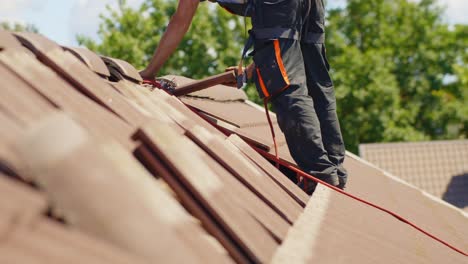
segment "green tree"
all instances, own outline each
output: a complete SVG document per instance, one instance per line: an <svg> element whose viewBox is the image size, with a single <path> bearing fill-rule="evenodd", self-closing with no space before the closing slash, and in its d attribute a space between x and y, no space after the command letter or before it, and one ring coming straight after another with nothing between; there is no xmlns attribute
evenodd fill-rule
<svg viewBox="0 0 468 264"><path fill-rule="evenodd" d="M349 149L355 152L359 143L368 142L422 140L430 139L466 138L468 134L467 56L468 42L468 25L459 25L453 28L443 22L442 15L443 10L432 0L422 0L418 2L406 0L349 0L345 9L337 9L329 11L327 45L337 94L339 115L345 140Z"/></svg>
<svg viewBox="0 0 468 264"><path fill-rule="evenodd" d="M31 24L13 23L7 22L3 21L5 22L0 22L0 29L11 31L20 32L29 32L38 33L39 31L36 26L35 26Z"/></svg>

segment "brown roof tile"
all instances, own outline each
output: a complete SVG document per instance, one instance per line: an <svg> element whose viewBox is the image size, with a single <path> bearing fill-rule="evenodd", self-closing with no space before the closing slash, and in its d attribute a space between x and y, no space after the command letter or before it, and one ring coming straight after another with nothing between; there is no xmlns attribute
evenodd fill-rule
<svg viewBox="0 0 468 264"><path fill-rule="evenodd" d="M229 143L222 140L226 137L217 131L211 134L209 129L205 129L207 122L196 115L189 119L181 113L173 115L178 111L174 109L170 110L170 106L166 106L164 111L175 120L183 127L187 130L187 136L196 142L206 151L240 180L255 192L259 192L258 195L263 198L265 202L283 214L289 215L289 221L293 221L299 212L293 210L300 210L298 206L294 209L294 204L282 190L272 181L267 178L260 179L262 174L256 166L252 164L244 157L240 153L236 148L229 148ZM189 111L185 110L184 114L195 115ZM281 206L285 212L281 212ZM162 107L165 103L160 104ZM266 194L269 198L265 197ZM287 202L282 202L282 200Z"/></svg>
<svg viewBox="0 0 468 264"><path fill-rule="evenodd" d="M81 251L77 250L69 245L42 235L38 235L26 229L21 229L14 232L7 242L7 246L15 247L23 251L22 254L33 255L39 259L44 261L44 263L95 263L99 263L103 260L93 255L85 254Z"/></svg>
<svg viewBox="0 0 468 264"><path fill-rule="evenodd" d="M31 109L30 113L33 117L23 120L34 122L39 116L43 116L48 113L45 111L39 111L43 102L50 101L55 106L64 110L80 121L84 126L99 134L108 135L112 135L122 143L129 146L129 138L133 130L130 126L108 111L97 105L91 100L76 90L52 71L27 54L22 54L18 55L7 53L2 53L0 60L24 80L17 80L18 89L25 87L22 93L20 89L13 94L20 95L20 100L24 100L24 95L31 94L28 98L32 99L37 98L34 102L29 102L28 107L19 111L11 111L17 115L24 112L27 109ZM4 78L9 78L6 74ZM39 100L41 97L46 99Z"/></svg>
<svg viewBox="0 0 468 264"><path fill-rule="evenodd" d="M16 226L20 226L29 224L46 212L47 208L46 198L31 188L11 179L2 173L0 171L0 192L3 198L0 201L0 215L3 220L5 225L1 226L7 229L0 229L0 237L8 233Z"/></svg>
<svg viewBox="0 0 468 264"><path fill-rule="evenodd" d="M180 127L172 123L171 118L160 108L165 106L160 102L163 98L156 98L155 94L143 87L127 81L121 81L117 83L111 83L114 87L142 109L148 115L162 123L166 124L176 130L178 134L183 134L184 130Z"/></svg>
<svg viewBox="0 0 468 264"><path fill-rule="evenodd" d="M241 90L231 87L223 85L216 85L207 89L203 90L192 93L187 96L188 97L209 99L217 101L242 101L247 100L246 94ZM186 77L171 75L167 75L162 77L173 82L177 84L178 86L187 84L195 80Z"/></svg>
<svg viewBox="0 0 468 264"><path fill-rule="evenodd" d="M147 259L158 259L170 262L207 262L206 250L210 252L210 258L219 262L229 262L227 256L213 249L212 244L206 239L205 234L185 212L175 200L162 191L154 184L151 176L118 144L107 144L92 142L81 128L64 115L56 115L45 120L30 132L19 147L26 162L52 200L55 207L62 211L67 222L82 230L102 238L115 245ZM188 243L190 237L198 237L198 244ZM172 248L180 249L185 254L180 254ZM160 210L160 205L164 205L165 210ZM126 195L122 195L123 189Z"/></svg>
<svg viewBox="0 0 468 264"><path fill-rule="evenodd" d="M22 47L20 42L9 32L8 31L0 30L0 47L4 50L14 49L18 49Z"/></svg>
<svg viewBox="0 0 468 264"><path fill-rule="evenodd" d="M381 262L398 263L462 263L466 262L466 257L436 242L412 228L403 224L398 220L364 204L355 201L341 194L332 191L323 186L319 186L312 197L304 213L291 230L287 238L275 255L273 263L282 263L286 262L297 263L377 263Z"/></svg>
<svg viewBox="0 0 468 264"><path fill-rule="evenodd" d="M284 192L262 171L235 148L231 143L220 138L212 135L201 127L195 126L187 131L187 136L195 142L208 153L232 174L236 177L255 193L267 204L272 208L286 220L292 224L297 218L301 211L300 206L296 205L288 195Z"/></svg>
<svg viewBox="0 0 468 264"><path fill-rule="evenodd" d="M17 153L15 153L12 147L12 144L17 141L20 136L21 136L22 128L18 121L13 119L12 117L2 111L0 107L0 124L2 124L0 127L0 171L12 170L13 168L18 169L21 165Z"/></svg>
<svg viewBox="0 0 468 264"><path fill-rule="evenodd" d="M183 102L216 119L216 124L238 135L251 143L271 152L274 152L274 147L269 126L264 111L261 111L250 105L244 102L220 102L211 100L207 100L188 98L182 98ZM274 129L276 133L276 139L278 146L285 155L287 161L292 160L289 155L289 151L286 145L286 141L276 121L275 115L271 114Z"/></svg>
<svg viewBox="0 0 468 264"><path fill-rule="evenodd" d="M233 143L237 147L247 156L261 168L282 188L295 200L302 206L304 207L309 199L309 196L304 192L296 185L291 181L285 177L285 176L263 157L252 149L250 146L236 135L231 135L228 140Z"/></svg>
<svg viewBox="0 0 468 264"><path fill-rule="evenodd" d="M2 100L0 100L0 107L4 109L4 111L24 126L34 121L43 114L50 113L54 108L52 104L44 97L35 92L17 76L3 65L0 65L0 75L2 76L2 80L10 84L2 87ZM1 58L0 61L5 62L9 59L14 59L6 56Z"/></svg>
<svg viewBox="0 0 468 264"><path fill-rule="evenodd" d="M375 164L379 167L424 190L458 207L468 209L468 165L468 140L456 140L452 141L443 141L400 143L360 144L360 155L365 159Z"/></svg>
<svg viewBox="0 0 468 264"><path fill-rule="evenodd" d="M220 164L209 158L208 154L203 153L202 155L205 156L206 163L215 174L221 177L225 186L229 186L230 192L232 194L231 199L237 200L238 206L242 208L262 225L277 242L281 242L285 237L290 226L286 221L279 217L277 213L273 210L254 193L245 186L246 185L241 184Z"/></svg>
<svg viewBox="0 0 468 264"><path fill-rule="evenodd" d="M246 212L241 209L239 204L236 202L237 198L233 196L232 187L225 184L219 175L215 174L205 162L206 156L196 145L185 137L175 136L172 131L154 124L143 128L144 141L151 147L162 160L170 166L173 173L182 178L186 186L199 201L206 206L206 209L215 217L221 220L220 224L232 235L239 244L253 260L264 262L269 260L277 245L273 238Z"/></svg>
<svg viewBox="0 0 468 264"><path fill-rule="evenodd" d="M137 154L145 165L153 174L167 182L170 187L176 194L182 205L195 217L199 220L207 232L217 239L230 255L237 263L248 263L249 259L240 247L238 247L236 242L227 234L225 229L218 223L216 219L212 218L211 214L194 198L190 190L186 188L179 178L172 173L166 164L156 157L152 152L148 146L140 146L137 150Z"/></svg>
<svg viewBox="0 0 468 264"><path fill-rule="evenodd" d="M110 73L105 63L104 62L98 55L91 51L86 48L78 47L64 47L64 49L70 52L82 61L88 67L96 73L102 76L106 77L110 77Z"/></svg>
<svg viewBox="0 0 468 264"><path fill-rule="evenodd" d="M8 243L0 246L0 262L3 263L13 264L16 263L28 263L47 264L52 263L51 260L42 254L34 252L26 248L13 244Z"/></svg>
<svg viewBox="0 0 468 264"><path fill-rule="evenodd" d="M27 32L16 32L14 33L13 33L18 39L21 43L21 44L25 46L34 53L36 54L40 53L44 55L55 51L59 51L63 49L58 45L58 44L43 36L39 34Z"/></svg>
<svg viewBox="0 0 468 264"><path fill-rule="evenodd" d="M111 245L106 243L100 239L96 239L74 229L44 218L39 220L35 225L31 227L32 231L38 236L43 236L59 243L65 244L72 248L80 254L85 255L93 256L103 262L112 263L144 263L143 259L124 251L119 250Z"/></svg>
<svg viewBox="0 0 468 264"><path fill-rule="evenodd" d="M388 173L369 164L353 155L348 155L345 165L350 175L350 180L347 191L359 197L375 203L401 215L411 221L418 224L422 228L447 241L462 248L468 249L468 236L461 235L467 230L466 226L468 225L467 216L462 214L460 211L443 204L443 202L430 197L414 187L401 181Z"/></svg>
<svg viewBox="0 0 468 264"><path fill-rule="evenodd" d="M202 127L207 128L205 134L211 132L214 138L222 139L226 137L216 130L213 131L213 127L185 107L184 108L180 102L175 102L174 98L166 95L162 92L158 93L156 90L155 95L160 95L166 98L168 103L173 102L172 105L178 105L178 110L172 109L163 102L159 102L159 106L165 106L160 111L164 112L176 121L181 126L188 130L187 136L193 137L192 139L201 144L203 144L197 140L197 133L189 133L194 129L200 130ZM257 197L253 196L245 187L237 190L244 193L244 196L250 196L251 203L243 203L247 210L266 226L270 227L270 232L275 233L280 239L284 236L280 230L286 230L280 227L271 220L278 219L278 215L275 215L272 210L265 207L266 204L271 203L270 201L261 202ZM232 181L232 175L224 169L221 169L218 164L207 159L207 163L215 170L218 175L226 175L223 180L231 180L233 188L238 186L240 182ZM226 162L222 160L233 156L230 152L239 152L236 150L231 148L228 152L224 148L224 154L220 154L218 157L218 162L227 168L231 162L236 163L236 161L227 159ZM243 182L248 185L253 183L256 184L257 188L271 190L271 188L277 188L274 182L270 182L266 178L264 183L265 187L260 187L260 184L252 182L253 179L250 176L250 182ZM245 180L249 178L248 173L244 170L242 176L235 171L236 169L242 171L242 166L246 165L242 163L230 168L231 173L237 175ZM223 151L219 148L213 149L214 145L212 143L204 142L208 144L201 145L208 153L215 153L211 151ZM281 193L281 189L277 189L280 193L277 193L276 196L285 198L291 204L287 206L294 206L294 203ZM280 202L278 206L285 205L284 203ZM219 147L224 144L218 144ZM183 116L187 114L187 118Z"/></svg>
<svg viewBox="0 0 468 264"><path fill-rule="evenodd" d="M34 52L45 64L56 72L64 79L73 84L74 87L83 93L104 106L129 123L135 125L142 124L147 121L144 115L135 108L111 86L105 82L92 72L80 61L70 53L64 51L61 47L42 36L37 34L27 33L22 33L17 35L20 41Z"/></svg>
<svg viewBox="0 0 468 264"><path fill-rule="evenodd" d="M126 78L135 82L139 82L143 81L138 71L131 65L127 62L119 59L102 56L101 57L101 58L108 66L118 70L120 74L121 74L126 77Z"/></svg>
<svg viewBox="0 0 468 264"><path fill-rule="evenodd" d="M249 127L257 125L261 125L268 124L265 119L264 113L257 111L252 111L253 107L244 103L239 101L231 102L219 102L211 100L204 100L192 98L186 97L188 98L182 98L183 102L198 109L226 122L238 128Z"/></svg>

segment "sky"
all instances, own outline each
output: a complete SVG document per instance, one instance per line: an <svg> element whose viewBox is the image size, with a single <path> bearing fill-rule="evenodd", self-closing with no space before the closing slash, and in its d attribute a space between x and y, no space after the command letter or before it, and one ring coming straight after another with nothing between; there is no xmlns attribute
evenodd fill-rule
<svg viewBox="0 0 468 264"><path fill-rule="evenodd" d="M4 21L26 23L34 24L42 34L63 45L76 45L76 34L82 34L96 38L99 24L99 14L105 12L105 5L117 6L118 0L0 0L0 21ZM468 24L468 0L438 0L441 4L446 6L447 10L445 16L446 21L452 24L457 23ZM329 8L341 6L347 1L343 0L328 0L327 4ZM126 0L130 6L138 6L145 0Z"/></svg>

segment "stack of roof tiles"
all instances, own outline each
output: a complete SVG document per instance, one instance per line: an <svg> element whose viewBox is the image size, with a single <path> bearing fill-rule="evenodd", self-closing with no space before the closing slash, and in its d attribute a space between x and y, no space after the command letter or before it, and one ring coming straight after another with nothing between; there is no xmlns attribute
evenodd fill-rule
<svg viewBox="0 0 468 264"><path fill-rule="evenodd" d="M425 236L389 215L321 186L310 199L286 176L255 150L272 151L269 129L263 111L247 101L244 92L220 85L179 99L161 91L142 86L139 74L130 64L117 59L101 57L83 48L64 48L38 34L2 32L0 36L0 239L0 263L233 263L284 263L354 263L396 262L407 263L466 263L466 257ZM466 252L468 248L468 224L466 215L404 183L350 154L346 162L351 177L348 191L398 212ZM294 165L283 138L279 138L280 158ZM181 85L191 80L178 76L168 76Z"/></svg>

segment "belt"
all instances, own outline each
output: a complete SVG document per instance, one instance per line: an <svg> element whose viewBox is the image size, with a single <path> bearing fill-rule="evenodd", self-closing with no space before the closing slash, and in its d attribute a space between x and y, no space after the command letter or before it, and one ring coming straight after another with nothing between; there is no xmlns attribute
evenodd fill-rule
<svg viewBox="0 0 468 264"><path fill-rule="evenodd" d="M274 27L276 28L257 28L252 30L253 36L254 34L255 39L279 39L281 38L286 39L290 39L299 40L300 38L300 32L294 29L288 28Z"/></svg>
<svg viewBox="0 0 468 264"><path fill-rule="evenodd" d="M301 38L300 33L297 29L287 28L276 27L274 28L261 28L253 29L251 33L253 34L255 39L289 39L300 40ZM304 36L302 36L302 41L305 43L323 44L325 41L325 33L315 33L309 32Z"/></svg>

